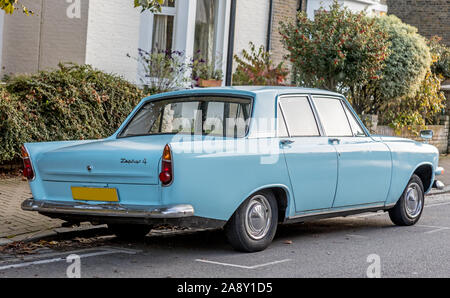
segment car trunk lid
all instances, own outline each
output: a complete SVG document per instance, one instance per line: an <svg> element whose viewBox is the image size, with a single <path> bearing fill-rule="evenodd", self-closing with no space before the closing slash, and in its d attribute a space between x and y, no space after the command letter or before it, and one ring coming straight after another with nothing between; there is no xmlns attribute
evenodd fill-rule
<svg viewBox="0 0 450 298"><path fill-rule="evenodd" d="M149 184L158 184L159 164L164 147L170 140L172 136L164 135L155 135L153 136L143 136L115 139L108 139L96 141L88 143L76 144L42 153L36 162L37 169L41 178L46 181L84 182L99 183Z"/></svg>

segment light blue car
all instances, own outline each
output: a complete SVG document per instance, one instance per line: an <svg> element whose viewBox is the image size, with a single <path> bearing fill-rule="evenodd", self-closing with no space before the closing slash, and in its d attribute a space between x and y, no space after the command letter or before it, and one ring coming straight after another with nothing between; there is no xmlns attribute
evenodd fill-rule
<svg viewBox="0 0 450 298"><path fill-rule="evenodd" d="M24 174L28 179L34 197L23 202L22 209L33 211L74 224L84 221L107 224L117 236L129 238L146 235L153 226L161 224L194 227L224 228L228 240L236 250L251 252L265 249L273 240L278 224L349 215L371 211L387 210L393 222L398 225L413 225L420 219L424 205L424 194L433 187L442 188L443 184L434 178L444 171L438 166L439 150L425 142L433 136L431 131L421 131L425 143L395 137L371 136L349 104L342 95L316 89L261 87L234 87L185 90L155 95L142 100L115 133L106 139L39 143L28 143L23 146Z"/></svg>

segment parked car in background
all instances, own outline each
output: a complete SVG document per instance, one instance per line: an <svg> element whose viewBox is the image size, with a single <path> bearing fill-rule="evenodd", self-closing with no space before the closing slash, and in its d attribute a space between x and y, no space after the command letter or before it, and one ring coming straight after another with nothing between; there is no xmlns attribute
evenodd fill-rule
<svg viewBox="0 0 450 298"><path fill-rule="evenodd" d="M153 225L170 224L178 226L223 228L230 243L236 249L249 252L263 250L273 241L278 223L290 223L380 210L388 212L393 222L398 225L413 225L420 219L424 205L424 194L433 187L442 187L435 177L444 171L438 165L438 150L431 145L397 137L371 136L344 97L339 94L316 89L263 87L235 87L196 89L159 94L143 99L115 133L106 139L39 143L26 143L23 148L24 172L29 181L33 197L23 202L22 208L73 223L88 221L107 224L116 235L127 238L147 235ZM433 132L423 131L423 137L428 139Z"/></svg>

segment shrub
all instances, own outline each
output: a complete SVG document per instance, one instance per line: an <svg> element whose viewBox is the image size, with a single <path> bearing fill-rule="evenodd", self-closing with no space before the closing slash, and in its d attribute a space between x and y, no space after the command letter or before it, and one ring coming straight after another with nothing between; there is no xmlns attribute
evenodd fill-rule
<svg viewBox="0 0 450 298"><path fill-rule="evenodd" d="M70 64L63 65L59 64L59 69L52 71L43 71L33 75L23 75L9 79L0 93L0 162L11 161L20 157L20 145L25 142L55 141L60 140L104 138L112 134L136 105L144 96L144 92L132 84L117 76L104 73L89 66L82 66Z"/></svg>
<svg viewBox="0 0 450 298"><path fill-rule="evenodd" d="M385 112L383 116L383 121L387 123L399 133L403 127L416 125L424 127L428 124L438 124L438 119L436 118L445 106L446 99L444 95L440 90L440 78L435 74L431 72L428 72L415 95L410 97L389 101L384 108Z"/></svg>
<svg viewBox="0 0 450 298"><path fill-rule="evenodd" d="M368 18L364 12L356 13L334 1L329 10L325 10L323 7L318 10L313 21L308 18L305 12L299 12L295 23L280 23L280 32L284 46L288 51L288 57L293 65L293 79L296 84L301 86L322 88L334 91L351 92L353 87L367 84L369 80L377 77L378 73L384 66L384 60L389 56L387 36L375 22L373 18ZM365 108L363 104L354 106L358 112Z"/></svg>
<svg viewBox="0 0 450 298"><path fill-rule="evenodd" d="M392 15L376 18L377 23L389 34L390 48L391 55L386 60L386 64L381 73L379 80L375 80L371 83L373 87L375 100L378 100L378 107L389 101L396 100L407 97L412 98L420 87L431 65L431 58L430 51L426 43L426 39L419 35L415 27L405 24L395 16Z"/></svg>
<svg viewBox="0 0 450 298"><path fill-rule="evenodd" d="M236 55L234 57L237 63L236 71L233 75L233 85L282 85L284 82L289 71L283 67L283 63L281 63L276 66L272 63L270 52L264 50L264 46L260 46L257 50L255 45L251 42L249 43L250 51L242 50L242 58Z"/></svg>
<svg viewBox="0 0 450 298"><path fill-rule="evenodd" d="M9 161L13 160L19 156L20 151L19 151L21 144L27 140L27 133L24 131L28 131L30 135L35 134L39 127L30 127L30 124L27 120L27 115L24 115L23 111L25 107L15 96L11 96L3 87L0 90L0 162ZM30 114L29 116L34 118L35 114Z"/></svg>
<svg viewBox="0 0 450 298"><path fill-rule="evenodd" d="M437 36L433 36L428 42L432 56L433 63L431 67L432 72L438 75L443 77L444 80L450 78L450 48L441 43L442 38Z"/></svg>

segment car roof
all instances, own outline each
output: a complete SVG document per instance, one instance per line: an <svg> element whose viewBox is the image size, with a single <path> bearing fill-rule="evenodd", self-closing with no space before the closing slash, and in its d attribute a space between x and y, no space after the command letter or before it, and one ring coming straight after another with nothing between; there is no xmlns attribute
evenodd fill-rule
<svg viewBox="0 0 450 298"><path fill-rule="evenodd" d="M293 87L281 86L234 86L230 87L199 88L187 89L162 93L155 95L151 96L152 98L156 98L168 96L175 96L185 94L208 94L212 93L217 94L228 94L245 95L252 96L263 93L273 93L274 95L289 94L303 93L310 94L318 94L334 96L338 96L342 97L341 94L325 90L312 88Z"/></svg>

